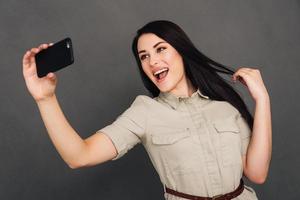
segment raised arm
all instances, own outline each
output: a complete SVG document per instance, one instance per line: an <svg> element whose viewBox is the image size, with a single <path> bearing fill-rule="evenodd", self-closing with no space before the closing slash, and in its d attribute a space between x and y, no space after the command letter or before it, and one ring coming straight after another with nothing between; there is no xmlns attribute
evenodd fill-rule
<svg viewBox="0 0 300 200"><path fill-rule="evenodd" d="M248 146L247 154L242 157L243 161L244 170L244 174L253 182L259 184L264 183L267 177L270 163L271 162L272 146L272 133L271 112L271 108L270 99L266 88L264 84L259 70L251 68L241 68L237 70L233 76L233 80L239 79L248 89L255 102L255 109L253 127L252 136L250 142Z"/></svg>
<svg viewBox="0 0 300 200"><path fill-rule="evenodd" d="M55 94L55 90L57 83L57 78L54 73L50 73L46 76L42 78L39 78L36 71L35 54L44 49L48 48L49 44L42 44L37 48L33 48L25 53L23 60L23 74L28 90L33 97L37 104L42 118L50 138L52 141L55 147L65 162L72 168L76 168L95 165L110 160L116 156L117 152L115 147L111 140L105 135L101 133L96 133L84 140L76 132L67 121L60 107Z"/></svg>
<svg viewBox="0 0 300 200"><path fill-rule="evenodd" d="M108 137L102 133L97 133L84 140L81 138L71 126L65 117L61 109L57 100L55 95L47 100L39 101L37 103L39 109L46 128L51 139L55 147L61 156L68 165L72 168L77 168L96 165L112 159L117 155L114 145Z"/></svg>

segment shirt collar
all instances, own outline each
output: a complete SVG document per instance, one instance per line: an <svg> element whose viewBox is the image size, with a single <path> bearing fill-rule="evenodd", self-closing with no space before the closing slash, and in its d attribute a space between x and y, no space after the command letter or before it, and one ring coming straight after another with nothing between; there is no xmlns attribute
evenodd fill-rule
<svg viewBox="0 0 300 200"><path fill-rule="evenodd" d="M209 99L209 97L205 95L200 92L199 88L189 97L181 96L177 96L169 92L160 92L159 94L159 98L160 98L169 104L173 109L177 109L178 105L179 105L180 101L190 99L194 99L200 97L205 99Z"/></svg>

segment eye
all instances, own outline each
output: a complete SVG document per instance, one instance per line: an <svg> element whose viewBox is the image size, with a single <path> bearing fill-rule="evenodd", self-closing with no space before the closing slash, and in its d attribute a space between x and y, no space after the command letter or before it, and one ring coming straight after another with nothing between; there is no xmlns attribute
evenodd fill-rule
<svg viewBox="0 0 300 200"><path fill-rule="evenodd" d="M158 47L157 50L157 52L160 52L166 49L165 47Z"/></svg>
<svg viewBox="0 0 300 200"><path fill-rule="evenodd" d="M145 54L139 57L141 58L139 59L143 60L149 55Z"/></svg>

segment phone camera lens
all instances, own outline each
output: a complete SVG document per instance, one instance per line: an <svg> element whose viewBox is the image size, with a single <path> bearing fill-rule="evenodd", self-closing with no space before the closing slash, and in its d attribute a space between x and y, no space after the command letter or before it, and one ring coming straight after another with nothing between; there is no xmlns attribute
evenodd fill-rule
<svg viewBox="0 0 300 200"><path fill-rule="evenodd" d="M68 42L67 44L67 48L70 48L70 44Z"/></svg>

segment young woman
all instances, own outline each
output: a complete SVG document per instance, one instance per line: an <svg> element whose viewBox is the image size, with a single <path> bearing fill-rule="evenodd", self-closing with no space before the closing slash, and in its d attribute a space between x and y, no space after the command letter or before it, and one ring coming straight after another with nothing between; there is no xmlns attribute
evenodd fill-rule
<svg viewBox="0 0 300 200"><path fill-rule="evenodd" d="M164 187L165 199L200 199L233 199L242 200L257 199L256 193L251 187L244 185L242 177L244 175L251 181L261 185L266 179L271 158L272 139L270 99L259 70L254 68L242 67L235 72L231 69L212 60L204 55L195 47L181 28L177 25L169 21L160 20L151 22L138 30L132 44L132 49L144 84L153 97L138 95L130 107L126 110L111 124L101 129L87 139L82 139L69 124L60 108L55 93L57 78L54 73L50 73L45 77L41 78L37 77L34 55L52 44L43 44L26 52L23 58L23 74L28 89L36 102L50 137L57 150L67 164L72 168L86 167L102 163L109 160L115 160L121 157L136 144L142 143L148 153ZM245 104L239 95L217 72L231 74L234 82L238 80L246 86L255 102L254 120Z"/></svg>

